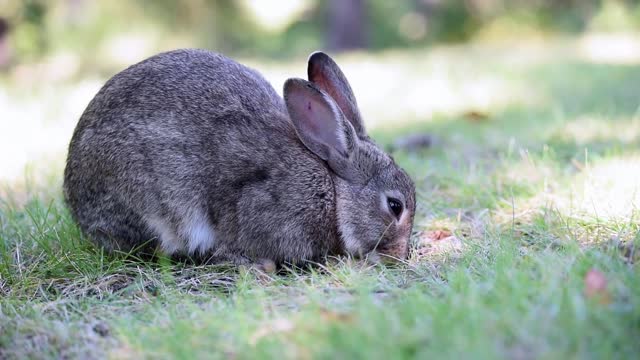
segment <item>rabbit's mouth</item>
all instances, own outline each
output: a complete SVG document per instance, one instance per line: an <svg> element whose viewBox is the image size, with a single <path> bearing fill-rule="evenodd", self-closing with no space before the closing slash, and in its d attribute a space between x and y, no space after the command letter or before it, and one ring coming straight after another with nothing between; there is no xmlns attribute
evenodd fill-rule
<svg viewBox="0 0 640 360"><path fill-rule="evenodd" d="M408 255L408 247L403 245L404 241L396 241L394 245L390 244L383 246L379 245L367 252L363 252L352 254L355 258L359 258L374 264L394 264L404 262Z"/></svg>
<svg viewBox="0 0 640 360"><path fill-rule="evenodd" d="M395 223L390 223L385 230L382 236L384 237L381 240L369 253L375 254L379 257L381 262L389 264L390 263L396 263L401 262L407 259L409 251L409 234L405 231L406 226L399 227L392 225ZM406 223L407 218L405 215L404 219L404 223Z"/></svg>
<svg viewBox="0 0 640 360"><path fill-rule="evenodd" d="M390 264L403 262L407 259L409 251L409 237L396 234L396 236L386 237L391 234L383 234L379 241L373 246L368 249L364 249L360 248L355 251L350 251L349 247L346 248L346 253L357 258L365 259L366 261L378 264L382 263L386 264ZM353 245L353 240L352 240L351 245ZM348 246L351 243L347 242Z"/></svg>
<svg viewBox="0 0 640 360"><path fill-rule="evenodd" d="M401 263L405 261L407 255L399 254L394 254L389 252L385 252L374 250L367 254L363 259L368 262L373 264L377 264L392 265Z"/></svg>
<svg viewBox="0 0 640 360"><path fill-rule="evenodd" d="M408 255L408 249L406 241L395 241L395 242L386 246L380 247L372 252L376 254L380 258L381 262L386 263L395 263L404 261Z"/></svg>

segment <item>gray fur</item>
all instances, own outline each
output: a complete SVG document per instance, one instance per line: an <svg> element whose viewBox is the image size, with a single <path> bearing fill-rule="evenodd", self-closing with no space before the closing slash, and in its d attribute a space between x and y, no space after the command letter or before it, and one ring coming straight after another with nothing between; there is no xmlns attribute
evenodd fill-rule
<svg viewBox="0 0 640 360"><path fill-rule="evenodd" d="M92 100L80 119L70 143L64 182L65 199L82 230L98 244L109 250L148 252L160 250L168 254L205 257L215 262L228 261L239 264L268 259L277 262L321 261L327 255L349 253L362 256L373 250L394 257L405 257L415 209L415 188L409 177L365 133L358 114L358 124L348 129L362 129L348 143L339 175L332 167L338 167L329 159L325 159L301 139L307 135L296 132L299 115L290 115L285 102L259 73L221 55L202 50L178 50L157 55L130 67L110 79ZM401 198L407 209L399 220L394 220L381 197L390 192ZM316 89L343 116L344 99L337 105L319 84ZM306 95L285 89L285 98L292 96L304 100ZM342 87L357 110L351 89ZM331 59L330 70L338 69Z"/></svg>

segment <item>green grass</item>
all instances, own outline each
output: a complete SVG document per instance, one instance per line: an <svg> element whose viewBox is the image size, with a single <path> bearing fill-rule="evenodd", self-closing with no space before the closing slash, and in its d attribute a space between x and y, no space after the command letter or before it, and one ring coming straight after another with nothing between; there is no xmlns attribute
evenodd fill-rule
<svg viewBox="0 0 640 360"><path fill-rule="evenodd" d="M600 64L550 48L536 60L510 60L510 51L464 47L449 50L419 51L358 58L395 68L401 83L417 71L428 78L446 72L444 85L455 90L474 86L474 81L499 83L498 88L488 87L489 101L482 102L470 95L427 117L398 108L399 126L384 117L371 133L383 144L389 144L398 136L423 131L434 138L434 146L421 152L396 151L393 156L410 172L418 187L418 210L412 254L407 264L395 267L372 266L347 259L330 259L327 265L313 270L292 269L277 275L259 274L252 270L189 266L167 262L147 263L122 256L109 256L89 244L72 222L60 199L61 167L56 163L48 179L30 187L11 185L0 200L0 358L316 358L559 358L636 358L640 352L640 181L639 65ZM585 275L592 269L606 277L606 289L591 297L585 293ZM424 242L427 230L451 230L458 241ZM475 122L463 114L473 109L488 116ZM363 112L375 119L377 107L368 106Z"/></svg>

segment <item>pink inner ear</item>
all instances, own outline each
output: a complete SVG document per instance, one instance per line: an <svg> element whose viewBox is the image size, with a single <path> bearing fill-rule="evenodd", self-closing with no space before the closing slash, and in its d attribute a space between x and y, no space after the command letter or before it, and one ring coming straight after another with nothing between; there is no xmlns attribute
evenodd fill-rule
<svg viewBox="0 0 640 360"><path fill-rule="evenodd" d="M357 130L365 131L359 123L359 114L352 94L348 84L345 79L341 79L331 68L320 63L312 63L309 69L309 80L315 84L321 89L325 91L335 102L342 111L345 116Z"/></svg>
<svg viewBox="0 0 640 360"><path fill-rule="evenodd" d="M311 101L307 102L307 109L309 113L309 120L307 123L308 126L311 131L316 132L320 129L320 125L316 119L314 119L313 114L313 110L311 105Z"/></svg>
<svg viewBox="0 0 640 360"><path fill-rule="evenodd" d="M344 150L338 135L338 121L333 106L327 101L332 101L329 97L325 99L321 93L317 91L311 91L305 87L292 88L287 97L288 101L288 106L293 110L292 119L297 125L298 129L303 137L309 141L317 144L321 144L340 151Z"/></svg>

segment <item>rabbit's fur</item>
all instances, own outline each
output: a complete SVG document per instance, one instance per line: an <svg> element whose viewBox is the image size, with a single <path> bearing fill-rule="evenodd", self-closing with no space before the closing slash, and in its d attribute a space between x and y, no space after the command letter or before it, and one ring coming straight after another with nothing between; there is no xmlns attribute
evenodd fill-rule
<svg viewBox="0 0 640 360"><path fill-rule="evenodd" d="M284 85L284 101L259 73L221 55L202 50L178 50L157 55L130 67L110 79L89 104L79 121L70 144L64 179L64 194L73 216L85 234L107 250L154 252L158 249L169 255L200 257L214 262L227 261L238 264L267 260L277 262L322 261L326 255L341 254L406 257L415 208L415 187L408 175L367 136L353 94L345 77L330 57L323 53L313 53L309 60L309 81L290 78ZM390 210L388 196L398 200L404 208L398 217Z"/></svg>

